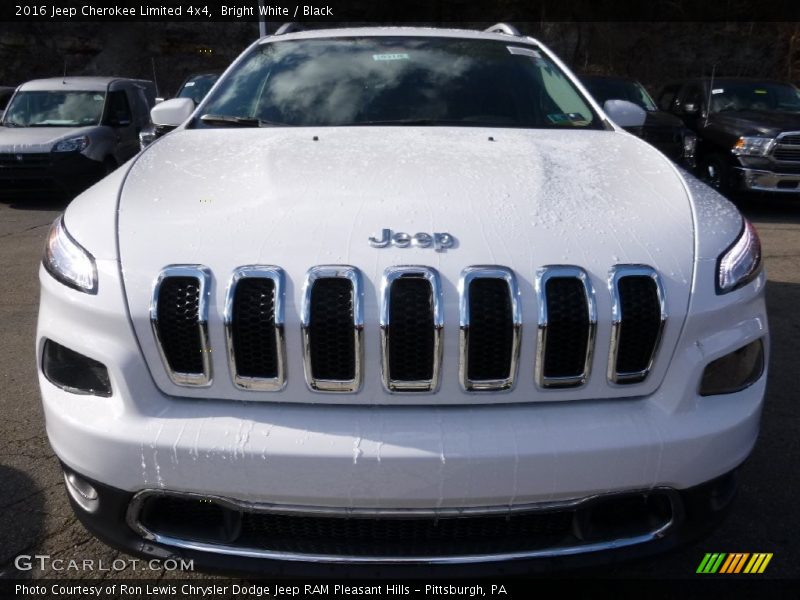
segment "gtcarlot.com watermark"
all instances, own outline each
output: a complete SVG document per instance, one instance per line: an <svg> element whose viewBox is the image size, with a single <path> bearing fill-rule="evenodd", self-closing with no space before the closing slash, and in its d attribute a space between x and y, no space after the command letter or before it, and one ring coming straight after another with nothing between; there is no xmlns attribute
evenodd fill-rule
<svg viewBox="0 0 800 600"><path fill-rule="evenodd" d="M101 559L76 559L54 558L49 555L18 555L14 561L14 566L19 571L37 571L58 573L67 572L112 572L135 571L194 571L194 560L176 559L169 558L163 560L159 559L143 560L131 558L117 558L112 561L105 561Z"/></svg>

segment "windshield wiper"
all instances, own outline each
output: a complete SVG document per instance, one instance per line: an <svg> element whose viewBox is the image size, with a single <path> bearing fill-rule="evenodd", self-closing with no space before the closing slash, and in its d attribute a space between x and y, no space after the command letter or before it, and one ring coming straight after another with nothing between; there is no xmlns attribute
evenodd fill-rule
<svg viewBox="0 0 800 600"><path fill-rule="evenodd" d="M205 114L200 117L201 121L206 124L216 124L229 125L243 127L256 127L277 126L286 125L283 123L279 123L255 118L236 116L225 115Z"/></svg>

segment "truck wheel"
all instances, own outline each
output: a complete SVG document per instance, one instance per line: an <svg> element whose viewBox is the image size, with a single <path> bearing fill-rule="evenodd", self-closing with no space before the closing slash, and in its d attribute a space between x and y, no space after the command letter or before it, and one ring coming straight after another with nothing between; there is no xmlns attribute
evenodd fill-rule
<svg viewBox="0 0 800 600"><path fill-rule="evenodd" d="M706 160L704 172L706 182L714 189L723 194L727 194L731 190L730 179L730 171L724 160L719 155L712 155Z"/></svg>

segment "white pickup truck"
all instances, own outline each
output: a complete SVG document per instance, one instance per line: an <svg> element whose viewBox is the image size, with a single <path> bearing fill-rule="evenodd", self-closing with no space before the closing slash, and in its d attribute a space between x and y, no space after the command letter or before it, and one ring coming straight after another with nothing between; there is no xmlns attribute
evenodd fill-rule
<svg viewBox="0 0 800 600"><path fill-rule="evenodd" d="M259 39L236 60L198 107L182 98L154 107L153 122L175 129L74 201L50 231L43 263L36 349L49 439L64 468L70 500L84 525L111 545L144 556L192 558L197 566L300 574L316 566L351 569L409 567L524 570L637 556L674 546L716 521L734 497L736 471L757 442L769 346L759 241L754 229L729 202L620 127L640 118L637 107L616 100L599 107L565 66L542 43L499 25L489 31L412 28L371 28L288 32Z"/></svg>

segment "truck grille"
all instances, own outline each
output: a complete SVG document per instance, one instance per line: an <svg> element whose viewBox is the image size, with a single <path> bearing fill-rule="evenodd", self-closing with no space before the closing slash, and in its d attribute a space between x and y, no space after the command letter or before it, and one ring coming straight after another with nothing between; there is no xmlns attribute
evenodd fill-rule
<svg viewBox="0 0 800 600"><path fill-rule="evenodd" d="M383 384L389 392L435 392L439 387L443 356L443 291L438 271L426 266L388 267L382 281L379 302ZM308 271L302 295L301 328L305 379L311 390L323 392L358 392L363 381L363 285L360 270L343 264L313 267ZM498 265L465 267L459 282L459 380L466 392L511 390L518 374L522 332L522 301L514 272ZM280 391L287 383L284 323L285 274L280 267L255 265L236 268L226 290L224 314L225 340L231 377L236 388L254 391ZM595 292L588 274L578 266L554 265L539 269L535 285L539 311L534 378L541 389L584 386L591 374L598 321ZM151 324L164 365L173 383L184 386L210 386L212 373L207 320L211 271L199 265L174 265L164 269L157 280L151 300ZM612 268L608 285L611 294L612 312L607 378L614 384L632 384L644 381L652 368L666 319L665 297L658 274L647 265L618 265Z"/></svg>
<svg viewBox="0 0 800 600"><path fill-rule="evenodd" d="M49 166L52 160L50 153L0 153L0 169L5 169L9 168L18 169L36 169L45 168Z"/></svg>
<svg viewBox="0 0 800 600"><path fill-rule="evenodd" d="M777 137L776 144L772 152L774 159L779 161L796 162L800 162L800 132L789 132L781 134Z"/></svg>

